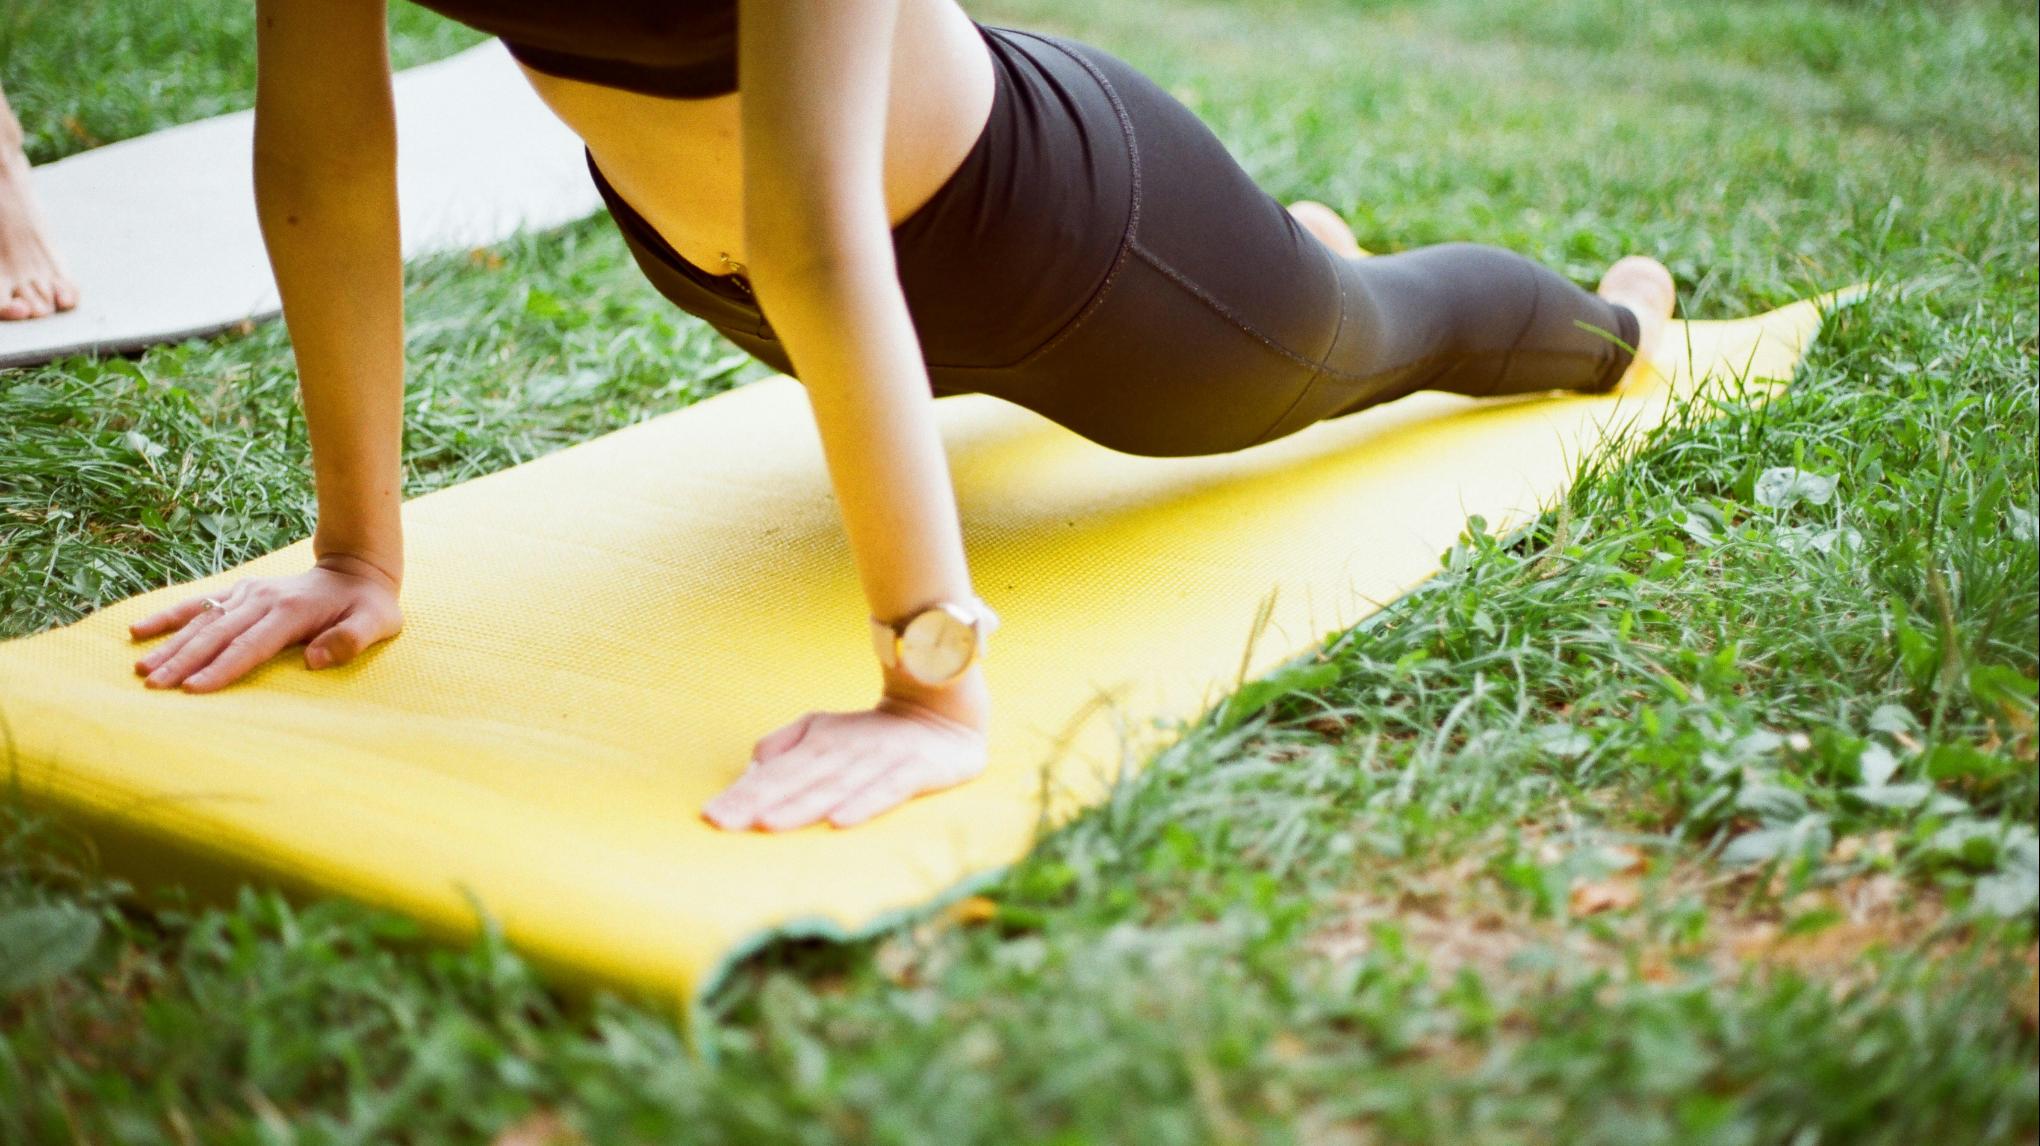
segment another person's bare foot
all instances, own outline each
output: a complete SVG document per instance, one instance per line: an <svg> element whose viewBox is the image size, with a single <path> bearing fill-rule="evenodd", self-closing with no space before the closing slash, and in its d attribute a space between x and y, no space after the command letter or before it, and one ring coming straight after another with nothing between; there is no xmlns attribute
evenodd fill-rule
<svg viewBox="0 0 2040 1146"><path fill-rule="evenodd" d="M1648 256L1632 255L1616 261L1604 275L1597 288L1598 295L1630 310L1638 318L1639 330L1634 361L1617 388L1635 376L1652 361L1674 309L1676 289L1672 275L1662 262Z"/></svg>
<svg viewBox="0 0 2040 1146"><path fill-rule="evenodd" d="M1291 214L1308 230L1334 252L1349 257L1359 257L1367 254L1359 245L1351 229L1337 213L1325 204L1309 200L1300 200L1287 207Z"/></svg>
<svg viewBox="0 0 2040 1146"><path fill-rule="evenodd" d="M34 201L29 179L29 163L17 143L0 138L0 320L34 319L76 307L79 292L46 240L46 225ZM13 121L9 116L0 128Z"/></svg>

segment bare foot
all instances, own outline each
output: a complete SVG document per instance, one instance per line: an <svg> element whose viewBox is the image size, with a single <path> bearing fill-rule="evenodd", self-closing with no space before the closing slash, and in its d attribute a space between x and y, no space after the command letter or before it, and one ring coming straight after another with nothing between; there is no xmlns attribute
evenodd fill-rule
<svg viewBox="0 0 2040 1146"><path fill-rule="evenodd" d="M1676 290L1673 278L1663 263L1647 256L1631 255L1616 261L1604 275L1596 289L1599 295L1631 311L1638 318L1639 330L1633 364L1616 388L1632 378L1651 361L1662 339L1666 324L1673 313Z"/></svg>
<svg viewBox="0 0 2040 1146"><path fill-rule="evenodd" d="M79 292L45 239L45 224L31 194L28 161L18 149L8 149L0 155L0 320L34 319L76 307Z"/></svg>
<svg viewBox="0 0 2040 1146"><path fill-rule="evenodd" d="M1351 229L1338 214L1325 204L1309 200L1301 200L1287 207L1291 214L1307 229L1335 253L1348 257L1360 257L1366 253L1359 245Z"/></svg>

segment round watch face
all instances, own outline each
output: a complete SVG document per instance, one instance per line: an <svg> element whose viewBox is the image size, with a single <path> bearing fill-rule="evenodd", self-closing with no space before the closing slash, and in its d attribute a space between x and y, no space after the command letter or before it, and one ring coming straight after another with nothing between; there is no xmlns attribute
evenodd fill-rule
<svg viewBox="0 0 2040 1146"><path fill-rule="evenodd" d="M936 684L953 679L967 668L976 653L977 636L969 619L942 605L929 609L913 618L901 634L899 649L901 662L908 672L923 683Z"/></svg>

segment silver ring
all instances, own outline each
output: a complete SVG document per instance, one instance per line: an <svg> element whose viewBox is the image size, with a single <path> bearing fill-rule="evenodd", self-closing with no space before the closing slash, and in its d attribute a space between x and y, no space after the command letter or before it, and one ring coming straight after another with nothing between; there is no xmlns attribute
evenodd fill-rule
<svg viewBox="0 0 2040 1146"><path fill-rule="evenodd" d="M205 611L212 611L225 612L227 607L224 602L212 597L207 597L202 600L202 606Z"/></svg>

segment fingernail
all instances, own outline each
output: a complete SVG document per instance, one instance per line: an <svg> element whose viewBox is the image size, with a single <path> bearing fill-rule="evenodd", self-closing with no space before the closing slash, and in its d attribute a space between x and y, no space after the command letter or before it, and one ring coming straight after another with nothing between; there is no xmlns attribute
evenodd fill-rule
<svg viewBox="0 0 2040 1146"><path fill-rule="evenodd" d="M324 649L315 649L307 651L306 660L308 666L313 669L325 668L330 659L329 654Z"/></svg>

